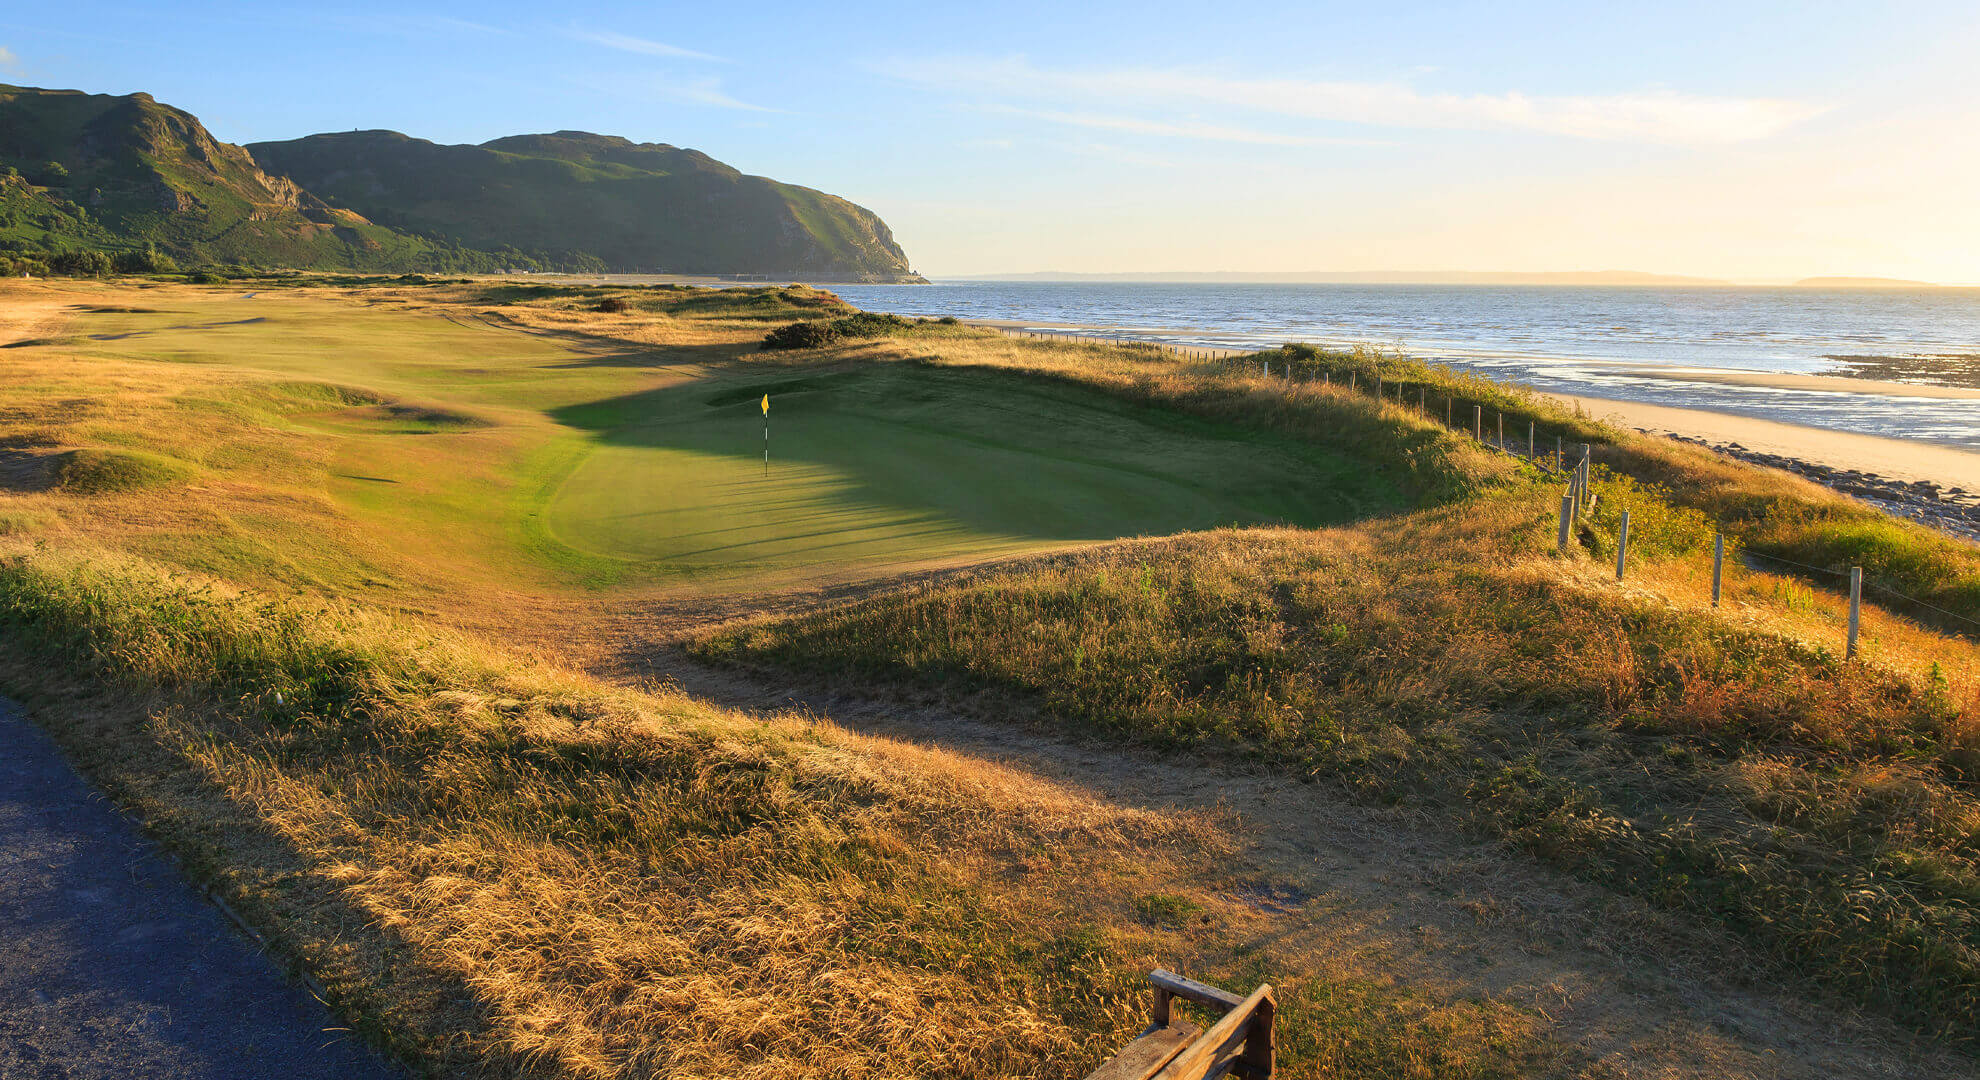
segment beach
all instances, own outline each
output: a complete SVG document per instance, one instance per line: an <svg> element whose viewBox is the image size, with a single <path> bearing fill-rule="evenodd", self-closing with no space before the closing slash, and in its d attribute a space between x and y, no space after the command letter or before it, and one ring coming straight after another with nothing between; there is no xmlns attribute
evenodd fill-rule
<svg viewBox="0 0 1980 1080"><path fill-rule="evenodd" d="M1752 463L1781 468L1875 504L1891 512L1971 540L1980 541L1980 453L1916 441L1842 432L1710 411L1587 397L1566 397L1590 415L1640 431L1697 443Z"/></svg>

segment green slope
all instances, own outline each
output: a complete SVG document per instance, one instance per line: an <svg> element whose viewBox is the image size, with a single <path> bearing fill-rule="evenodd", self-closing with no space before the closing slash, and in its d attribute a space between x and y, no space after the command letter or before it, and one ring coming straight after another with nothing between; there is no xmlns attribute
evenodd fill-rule
<svg viewBox="0 0 1980 1080"><path fill-rule="evenodd" d="M372 222L350 210L333 208L287 179L266 174L245 149L215 139L194 116L140 93L122 96L0 85L0 245L15 249L138 249L151 244L186 263L247 262L268 265L386 269L493 269L517 260L409 235Z"/></svg>
<svg viewBox="0 0 1980 1080"><path fill-rule="evenodd" d="M599 432L596 447L558 488L545 511L551 534L573 548L663 573L724 576L776 574L975 558L1082 542L1230 525L1338 523L1399 507L1400 496L1362 462L1179 414L1130 406L1097 391L997 372L877 368L818 375L716 377L557 410L552 415L567 425ZM773 402L767 466L759 401L766 392Z"/></svg>
<svg viewBox="0 0 1980 1080"><path fill-rule="evenodd" d="M363 131L251 144L255 159L324 198L376 221L478 248L511 247L569 258L588 253L613 268L692 274L761 274L776 277L833 277L856 280L911 279L910 265L885 224L874 213L833 195L742 173L697 151L575 131L507 137L479 145L441 145L389 131Z"/></svg>

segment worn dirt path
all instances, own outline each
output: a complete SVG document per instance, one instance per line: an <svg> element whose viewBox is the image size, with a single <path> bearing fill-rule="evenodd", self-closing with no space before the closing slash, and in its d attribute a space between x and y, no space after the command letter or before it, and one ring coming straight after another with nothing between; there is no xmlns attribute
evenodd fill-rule
<svg viewBox="0 0 1980 1080"><path fill-rule="evenodd" d="M1417 990L1454 998L1486 997L1538 1012L1553 1038L1582 1049L1595 1063L1595 1075L1620 1078L1980 1077L1980 1066L1882 1022L1745 975L1759 966L1732 937L1567 877L1503 846L1467 841L1410 810L1359 806L1329 787L1046 735L1014 718L970 715L933 700L893 701L829 690L772 674L729 671L697 664L669 644L683 611L626 613L588 642L592 669L611 678L666 678L711 703L762 713L806 709L854 730L937 747L1015 768L1117 805L1226 814L1244 840L1239 858L1227 868L1257 908L1272 917L1271 944L1279 955L1311 960L1310 970L1369 973Z"/></svg>
<svg viewBox="0 0 1980 1080"><path fill-rule="evenodd" d="M385 1080L405 1075L347 1036L329 1012L301 988L285 980L259 948L185 880L178 868L69 766L50 737L26 721L18 706L0 698L0 1078L7 1080L139 1080L152 1077L179 1080Z"/></svg>

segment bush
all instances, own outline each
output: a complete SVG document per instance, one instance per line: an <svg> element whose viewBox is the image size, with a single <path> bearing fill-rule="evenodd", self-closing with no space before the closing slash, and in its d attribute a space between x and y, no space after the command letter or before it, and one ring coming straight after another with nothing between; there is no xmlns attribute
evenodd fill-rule
<svg viewBox="0 0 1980 1080"><path fill-rule="evenodd" d="M213 285L226 284L227 279L215 273L208 271L203 271L190 275L187 279L189 283L207 285Z"/></svg>
<svg viewBox="0 0 1980 1080"><path fill-rule="evenodd" d="M158 251L155 247L147 246L144 250L118 253L113 260L113 266L116 272L126 274L172 273L178 269L176 262L172 257Z"/></svg>
<svg viewBox="0 0 1980 1080"><path fill-rule="evenodd" d="M48 260L49 272L59 275L78 277L104 277L115 271L112 256L100 251L74 250L56 253Z"/></svg>
<svg viewBox="0 0 1980 1080"><path fill-rule="evenodd" d="M1622 512L1627 511L1631 514L1631 549L1634 554L1681 557L1709 549L1718 528L1711 518L1698 509L1679 504L1668 487L1655 483L1646 483L1602 465L1591 466L1591 489L1599 497L1591 518L1596 527L1598 556L1612 558Z"/></svg>
<svg viewBox="0 0 1980 1080"><path fill-rule="evenodd" d="M602 313L621 314L631 311L631 304L622 297L607 297L597 304L595 310Z"/></svg>
<svg viewBox="0 0 1980 1080"><path fill-rule="evenodd" d="M762 347L763 351L818 348L844 340L876 338L911 329L918 324L894 315L861 312L828 322L814 321L792 323L773 331L765 337Z"/></svg>

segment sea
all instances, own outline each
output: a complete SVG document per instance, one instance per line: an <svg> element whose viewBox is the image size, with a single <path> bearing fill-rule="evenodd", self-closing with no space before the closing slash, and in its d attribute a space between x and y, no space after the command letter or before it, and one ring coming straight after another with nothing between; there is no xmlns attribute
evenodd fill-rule
<svg viewBox="0 0 1980 1080"><path fill-rule="evenodd" d="M1980 451L1980 398L1964 400L1726 384L1685 378L1718 370L1855 377L1928 386L1980 387L1980 288L1830 289L1798 287L1541 286L938 281L931 285L834 285L847 301L868 311L1006 321L1019 328L1078 331L1107 338L1223 349L1258 349L1299 341L1337 347L1368 345L1525 384L1543 392L1705 409L1856 433L1914 439Z"/></svg>

